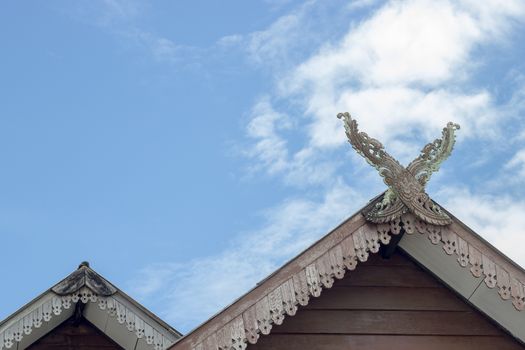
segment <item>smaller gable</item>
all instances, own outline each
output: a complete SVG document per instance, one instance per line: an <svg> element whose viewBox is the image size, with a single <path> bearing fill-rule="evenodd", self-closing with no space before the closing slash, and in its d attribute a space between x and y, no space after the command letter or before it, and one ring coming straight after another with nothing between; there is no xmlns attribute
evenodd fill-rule
<svg viewBox="0 0 525 350"><path fill-rule="evenodd" d="M122 350L123 348L116 343L84 318L77 321L70 319L66 321L38 340L27 348L29 350L91 350L95 349L108 350Z"/></svg>
<svg viewBox="0 0 525 350"><path fill-rule="evenodd" d="M87 330L88 323L110 339L121 348L127 350L164 350L173 344L180 338L181 334L154 315L90 268L88 263L83 263L73 273L9 317L0 323L0 350L7 349L27 349L40 342L44 342L44 337L48 340L59 334L70 334L69 342L74 342L80 339L73 333L57 333L65 327L72 332L73 328L67 328L67 320L73 318L77 320L83 319L87 322L82 329Z"/></svg>

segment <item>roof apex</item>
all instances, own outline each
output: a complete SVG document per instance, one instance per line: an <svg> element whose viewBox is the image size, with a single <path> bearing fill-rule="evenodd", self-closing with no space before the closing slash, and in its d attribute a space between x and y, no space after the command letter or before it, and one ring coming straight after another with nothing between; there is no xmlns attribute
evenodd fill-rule
<svg viewBox="0 0 525 350"><path fill-rule="evenodd" d="M117 292L117 288L110 283L89 267L89 262L83 262L79 265L78 269L73 272L63 280L51 288L53 292L61 296L68 295L77 292L83 287L87 287L100 296L111 296Z"/></svg>
<svg viewBox="0 0 525 350"><path fill-rule="evenodd" d="M367 205L301 253L281 267L244 295L177 341L170 349L175 350L244 349L250 344L256 344L261 335L271 334L272 326L285 322L286 316L294 316L299 306L306 306L311 298L320 296L322 290L331 288L335 279L341 279L345 273L354 270L358 264L367 261L369 255L378 253L381 244L387 245L397 237L400 247L442 281L519 340L525 343L525 331L522 326L525 319L525 270L504 255L447 211L452 221L450 225L443 226L426 223L409 212L388 223L377 224L366 220L366 210L382 199L383 193L370 201ZM452 282L458 275L476 288L466 295L461 294ZM416 240L418 256L409 251L409 244L400 245L406 240L411 244ZM426 264L420 255L435 259L432 265Z"/></svg>
<svg viewBox="0 0 525 350"><path fill-rule="evenodd" d="M181 334L93 270L87 262L82 262L75 271L11 315L0 323L0 349L25 349L57 326L72 317L83 317L126 350L147 349L164 350L181 338Z"/></svg>

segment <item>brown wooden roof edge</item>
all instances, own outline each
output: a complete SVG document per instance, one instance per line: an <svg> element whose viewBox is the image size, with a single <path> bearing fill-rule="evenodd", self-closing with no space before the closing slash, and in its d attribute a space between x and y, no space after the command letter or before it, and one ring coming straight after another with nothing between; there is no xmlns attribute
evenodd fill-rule
<svg viewBox="0 0 525 350"><path fill-rule="evenodd" d="M308 251L314 246L323 240L333 232L337 230L364 211L367 208L372 205L384 195L384 192L383 192L370 200L367 204L357 211L352 215L343 221L330 231L306 248L304 249L294 257L285 262L281 267L275 271L271 273L260 281L256 283L256 285L242 296L238 298L226 308L230 306L257 287L262 284L276 274L283 268L292 262L300 256ZM215 317L218 313L211 317L211 318Z"/></svg>
<svg viewBox="0 0 525 350"><path fill-rule="evenodd" d="M452 226L456 227L455 231L459 231L472 236L472 240L477 242L478 247L488 247L487 254L494 258L499 260L501 264L517 271L520 271L525 281L525 267L518 264L484 238L474 231L448 210L436 201L433 201L441 207L446 214L452 218ZM377 203L381 201L385 193L385 192L373 198L360 212L364 213L368 212Z"/></svg>
<svg viewBox="0 0 525 350"><path fill-rule="evenodd" d="M343 278L346 270L354 270L358 261L365 262L369 254L378 253L380 244L388 244L392 235L400 234L402 227L407 234L419 233L428 237L429 243L442 245L444 254L454 255L460 267L469 267L473 277L482 277L486 285L490 288L498 287L500 297L505 300L511 299L516 310L522 310L525 306L525 273L523 269L495 248L455 217L452 224L444 227L427 224L408 213L388 224L373 224L366 221L361 214L362 209L276 271L230 305L177 341L170 349L177 350L207 350L244 349L248 343L256 343L260 335L270 334L273 324L281 325L286 315L294 316L298 306L307 305L310 297L318 297L323 289L331 287L335 279ZM380 195L367 204L365 208L380 199Z"/></svg>
<svg viewBox="0 0 525 350"><path fill-rule="evenodd" d="M499 260L499 263L508 267L516 272L520 271L524 281L525 279L525 267L520 265L507 256L506 254L502 252L488 241L473 230L451 213L445 210L448 214L453 220L453 225L457 227L456 231L461 231L469 234L479 242L480 247L484 246L484 247L488 248L487 253L495 259Z"/></svg>
<svg viewBox="0 0 525 350"><path fill-rule="evenodd" d="M32 333L32 328L47 324L50 319L60 314L65 310L73 308L76 303L91 303L96 304L102 310L106 311L131 332L135 333L137 338L150 337L147 342L158 348L164 349L180 338L182 334L107 280L91 268L87 262L82 262L76 270L9 316L0 322L0 350L4 348L9 349L17 342L21 341L23 337ZM133 315L133 321L127 315Z"/></svg>
<svg viewBox="0 0 525 350"><path fill-rule="evenodd" d="M222 310L217 313L203 323L192 330L175 343L171 349L188 349L192 347L187 345L195 339L199 340L205 338L210 334L217 331L219 327L234 320L233 314L238 314L254 304L257 300L262 299L283 282L290 279L294 273L300 271L317 259L331 247L339 243L343 239L351 235L354 231L367 224L366 220L360 214L361 209L344 221L324 236L290 260L281 267L259 282L250 290Z"/></svg>
<svg viewBox="0 0 525 350"><path fill-rule="evenodd" d="M125 298L129 302L134 306L139 309L150 318L159 324L164 328L174 335L178 338L183 336L183 334L160 318L133 298L123 291L117 287L117 292Z"/></svg>

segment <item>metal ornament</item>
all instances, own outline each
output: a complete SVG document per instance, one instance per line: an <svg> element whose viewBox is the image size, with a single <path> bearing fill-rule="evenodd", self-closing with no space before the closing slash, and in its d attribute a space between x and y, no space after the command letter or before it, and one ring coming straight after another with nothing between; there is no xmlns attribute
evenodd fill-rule
<svg viewBox="0 0 525 350"><path fill-rule="evenodd" d="M358 125L355 119L351 119L349 112L337 114L338 118L343 120L346 134L352 147L372 165L378 170L388 188L381 200L373 206L368 208L364 214L368 221L376 223L387 223L397 219L407 212L411 212L418 218L430 224L442 226L450 224L452 220L425 192L425 187L433 172L438 171L442 162L448 158L452 151L455 141L455 131L461 127L457 124L449 122L443 130L441 139L437 139L425 146L418 157L405 168L384 150L384 146L377 140L358 130Z"/></svg>

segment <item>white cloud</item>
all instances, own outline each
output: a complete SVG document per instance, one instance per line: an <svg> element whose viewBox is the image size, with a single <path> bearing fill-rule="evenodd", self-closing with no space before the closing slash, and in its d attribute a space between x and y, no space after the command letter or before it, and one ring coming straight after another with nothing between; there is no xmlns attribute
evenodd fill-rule
<svg viewBox="0 0 525 350"><path fill-rule="evenodd" d="M310 130L311 144L317 147L340 145L343 139L340 126L333 118L336 112L345 109L355 113L372 135L382 139L396 139L410 130L417 129L429 137L451 120L459 121L466 126L467 133L483 136L494 135L494 130L486 127L494 118L490 94L484 90L472 92L460 88L462 82L469 77L469 73L478 63L472 56L474 47L494 37L487 34L495 32L496 23L505 22L520 12L498 10L499 21L487 20L485 16L476 16L481 9L469 12L467 7L458 7L446 2L424 1L390 2L366 21L351 29L338 45L322 48L319 53L300 65L280 85L282 95L300 94L307 105L306 112L312 119Z"/></svg>
<svg viewBox="0 0 525 350"><path fill-rule="evenodd" d="M361 9L372 6L380 2L382 0L353 0L348 4L348 8L352 10L359 9Z"/></svg>
<svg viewBox="0 0 525 350"><path fill-rule="evenodd" d="M418 154L417 150L425 143L439 136L442 128L451 120L462 124L461 138L472 136L485 139L496 139L501 134L497 123L511 115L510 110L497 107L488 89L467 87L473 71L483 63L475 54L480 45L501 42L515 22L524 18L525 2L511 1L501 6L496 2L444 1L414 0L409 1L390 1L360 23L352 25L340 41L324 45L313 55L285 73L276 70L278 92L276 98L291 101L301 108L307 119L297 123L303 126L295 132L300 135L306 133L307 138L302 149L294 153L289 149L279 148L291 159L302 152L309 154L299 167L288 166L288 172L298 176L296 169L311 169L309 162L318 162L323 152L346 144L340 121L334 117L338 112L347 110L357 117L363 129L386 144L389 151L406 163ZM262 61L276 55L287 55L286 41L302 35L297 31L315 10L315 3L276 21L263 35L264 40L254 40L254 47L261 47ZM283 172L283 181L288 182L289 174ZM332 173L337 170L335 163L330 163ZM286 145L281 138L279 147ZM279 158L281 169L284 162Z"/></svg>
<svg viewBox="0 0 525 350"><path fill-rule="evenodd" d="M217 42L217 46L220 47L228 47L236 45L242 43L243 39L243 36L239 34L232 34L234 35L229 35L221 37Z"/></svg>
<svg viewBox="0 0 525 350"><path fill-rule="evenodd" d="M294 83L302 85L309 82L316 85L332 85L339 84L351 79L358 79L361 84L373 86L391 84L423 83L433 86L451 78L464 60L473 44L481 38L481 31L468 13L458 12L450 5L443 2L429 1L408 1L406 2L392 2L380 10L369 19L350 31L336 47L324 47L320 53L299 66L294 75Z"/></svg>
<svg viewBox="0 0 525 350"><path fill-rule="evenodd" d="M160 315L185 331L195 324L204 320L242 294L246 292L259 281L273 271L287 259L299 252L339 223L347 216L349 208L355 210L357 205L364 202L355 191L339 181L327 191L324 197L319 201L302 198L290 199L273 209L269 210L264 214L265 223L262 229L241 235L225 250L212 256L198 258L183 264L156 264L143 269L139 274L136 281L130 282L132 293L142 299L156 296L151 299L159 305L148 306L158 310Z"/></svg>
<svg viewBox="0 0 525 350"><path fill-rule="evenodd" d="M362 129L387 144L391 142L399 141L401 137L408 140L407 135L411 135L414 141L422 141L413 137L417 134L428 141L440 136L440 130L450 121L454 121L466 127L462 132L462 136L474 135L484 137L491 137L495 136L496 129L489 127L494 117L491 95L484 91L469 95L460 94L444 89L435 89L427 92L419 89L398 86L392 87L357 89L347 89L340 93L338 100L334 103L328 105L328 99L317 95L321 100L311 102L311 109L323 111L315 114L320 116L310 126L310 142L315 146L321 148L341 145L346 140L344 135L341 131L341 122L334 117L336 105L342 110L347 110L356 115ZM403 152L402 148L396 151Z"/></svg>
<svg viewBox="0 0 525 350"><path fill-rule="evenodd" d="M140 4L135 1L131 0L102 0L101 3L104 8L102 15L106 18L110 19L114 18L125 19L131 19L137 16L140 12Z"/></svg>
<svg viewBox="0 0 525 350"><path fill-rule="evenodd" d="M247 126L247 135L253 142L244 153L255 160L250 167L251 171L262 171L270 175L281 175L285 177L285 181L288 185L301 186L312 184L326 183L328 180L332 181L336 166L334 161L320 158L314 149L304 148L293 154L289 152L286 138L282 133L292 128L293 124L290 117L275 110L268 98L263 98L253 107L251 119Z"/></svg>
<svg viewBox="0 0 525 350"><path fill-rule="evenodd" d="M413 0L408 1L390 1L359 23L352 23L347 32L340 40L321 46L313 56L299 63L286 74L277 69L275 74L278 90L274 98L289 101L303 110L306 118L295 123L299 128L288 130L288 138L281 136L274 141L281 156L275 158L279 173L286 184L291 184L290 179L310 179L307 184L330 183L331 176L339 170L340 163L334 162L332 150L347 144L340 121L335 118L337 112L348 110L358 118L361 129L385 143L388 151L405 163L414 159L422 145L440 136L441 129L451 120L462 125L460 141L470 138L499 142L502 133L501 126L515 114L517 107L523 105L523 94L515 90L508 105L497 104L490 91L483 87L472 88L472 73L484 63L479 51L483 45L504 43L515 23L524 20L525 2L511 1L501 4L496 1L443 1ZM264 34L264 57L286 54L286 46L279 41L301 36L297 31L315 8L315 4L277 20ZM288 146L287 139L306 139L301 147L293 152ZM522 157L519 153L506 167L521 168ZM264 148L272 149L272 140L268 138ZM328 169L317 172L311 170L320 168L325 164ZM264 163L267 168L273 168L271 163Z"/></svg>
<svg viewBox="0 0 525 350"><path fill-rule="evenodd" d="M276 89L274 100L291 102L305 113L305 118L294 124L297 128L288 130L289 138L280 136L281 153L287 156L281 160L280 174L287 185L290 177L299 178L324 160L330 165L329 174L337 173L341 165L333 160L333 152L347 143L340 121L335 118L337 112L348 110L358 118L362 129L385 143L388 151L406 163L415 157L422 145L436 138L448 121L455 121L462 125L460 140L485 140L485 152L501 141L508 121L512 120L524 104L522 83L512 89L508 102L497 101L488 88L481 86L475 87L473 74L484 64L483 48L490 45L503 48L515 24L525 20L525 2L511 1L502 4L497 1L446 1L413 0L409 1L390 1L366 18L351 24L346 34L338 41L329 41L308 58L300 62L287 72L275 70ZM451 192L447 207L506 253L523 264L523 260L513 243L520 238L525 203L515 200L510 196L497 199L501 194L476 196L465 191ZM282 23L291 23L289 17L284 17L265 33L265 57L271 57L273 53L284 56L285 45L271 45L273 36L279 39L298 36L297 31L308 14L294 18L293 25L286 26ZM505 167L519 172L525 176L525 155L520 152ZM293 138L306 141L295 152L286 145ZM331 183L329 176L310 183Z"/></svg>
<svg viewBox="0 0 525 350"><path fill-rule="evenodd" d="M525 149L521 149L506 163L505 168L508 170L515 170L518 176L521 177L525 177Z"/></svg>
<svg viewBox="0 0 525 350"><path fill-rule="evenodd" d="M244 36L244 42L248 56L252 62L261 67L280 72L284 72L296 65L297 61L318 49L319 45L323 44L334 32L334 21L347 21L348 15L356 8L345 1L331 1L307 0L280 17L263 30L256 31ZM361 7L368 6L362 2Z"/></svg>
<svg viewBox="0 0 525 350"><path fill-rule="evenodd" d="M180 61L185 55L190 56L194 48L178 45L170 39L157 34L137 24L137 20L141 14L147 11L147 4L133 0L100 0L98 1L83 1L72 4L69 11L69 15L82 22L102 28L117 38L140 48L151 55L156 61L172 63Z"/></svg>
<svg viewBox="0 0 525 350"><path fill-rule="evenodd" d="M357 116L363 130L386 143L387 150L406 162L415 157L423 144L439 136L447 121L456 121L463 125L462 135L488 140L497 139L499 130L491 126L496 118L507 118L509 113L501 110L488 89L469 87L473 71L482 63L475 51L487 43L499 43L524 12L525 3L508 1L504 6L494 1L390 1L359 23L352 23L341 41L316 47L314 54L291 67L291 61L300 56L293 51L311 42L308 23L316 13L316 2L311 1L279 19L267 29L245 36L226 37L218 42L219 47L238 44L250 39L249 54L254 62L274 70L277 90L274 94L259 100L253 107L245 131L250 143L245 154L250 158L250 168L272 176L279 176L286 185L316 185L313 193L321 193L319 202L300 195L287 199L265 213L265 224L259 230L244 233L226 249L212 256L198 258L180 265L159 264L143 269L141 280L150 281L149 287L135 289L142 299L154 295L162 315L184 329L206 318L247 290L255 283L337 223L366 201L361 194L345 184L336 175L342 166L332 153L343 148L345 140L341 122L335 118L337 112L348 110ZM523 264L515 243L520 237L519 227L523 227L525 203L506 197L498 200L495 196L476 196L460 190L451 192L446 207L512 257ZM364 183L364 179L356 179L354 186ZM509 167L521 164L517 159ZM351 150L345 145L345 154Z"/></svg>
<svg viewBox="0 0 525 350"><path fill-rule="evenodd" d="M519 0L511 0L507 1L491 0L480 1L472 0L460 0L459 6L470 12L475 20L482 24L482 29L487 35L501 39L506 39L501 36L508 34L512 27L516 22L523 21L523 17L525 14L525 4Z"/></svg>
<svg viewBox="0 0 525 350"><path fill-rule="evenodd" d="M517 200L509 196L495 195L476 195L465 189L452 188L446 191L440 196L448 198L445 207L468 226L481 235L510 258L522 266L525 266L525 256L519 242L522 242L525 236L524 228L525 226L525 202L521 200Z"/></svg>
<svg viewBox="0 0 525 350"><path fill-rule="evenodd" d="M367 20L352 28L338 44L323 47L318 54L299 65L286 87L290 89L302 89L309 84L322 87L337 86L345 82L358 81L360 85L370 86L379 86L417 83L432 86L464 76L472 66L472 60L467 62L474 47L483 42L501 38L496 34L502 34L511 23L525 13L525 5L521 2L510 2L504 7L491 2L480 2L472 3L420 0L392 1L388 3ZM485 12L491 12L490 17Z"/></svg>
<svg viewBox="0 0 525 350"><path fill-rule="evenodd" d="M125 37L139 47L143 47L145 52L148 52L157 62L175 63L181 61L184 56L188 56L192 49L191 47L186 47L178 45L169 39L156 35L138 28L130 28L132 27L119 30L119 36Z"/></svg>
<svg viewBox="0 0 525 350"><path fill-rule="evenodd" d="M262 98L253 108L252 117L247 127L247 133L250 138L256 141L249 151L248 149L247 155L257 159L255 166L256 169L263 169L271 174L281 171L288 166L288 152L286 142L283 137L279 136L279 131L291 128L291 122L288 116L284 114L276 112L267 98Z"/></svg>
<svg viewBox="0 0 525 350"><path fill-rule="evenodd" d="M181 264L166 263L164 264L154 264L141 269L138 275L137 280L133 282L132 291L133 289L134 294L141 296L149 296L155 293L159 293L168 286L175 282L173 279L176 274L175 271L181 270Z"/></svg>
<svg viewBox="0 0 525 350"><path fill-rule="evenodd" d="M281 62L287 59L287 55L290 55L289 47L291 42L294 38L297 39L297 29L301 22L300 19L300 15L294 13L282 17L272 24L267 30L253 33L250 38L249 42L248 51L252 59L259 64L267 64L270 62ZM279 35L284 32L288 33L288 35L284 36Z"/></svg>
<svg viewBox="0 0 525 350"><path fill-rule="evenodd" d="M109 27L120 24L127 23L134 20L140 13L144 11L144 3L141 3L134 0L80 0L74 3L68 4L70 6L63 6L60 10L77 20L82 22L101 27Z"/></svg>

